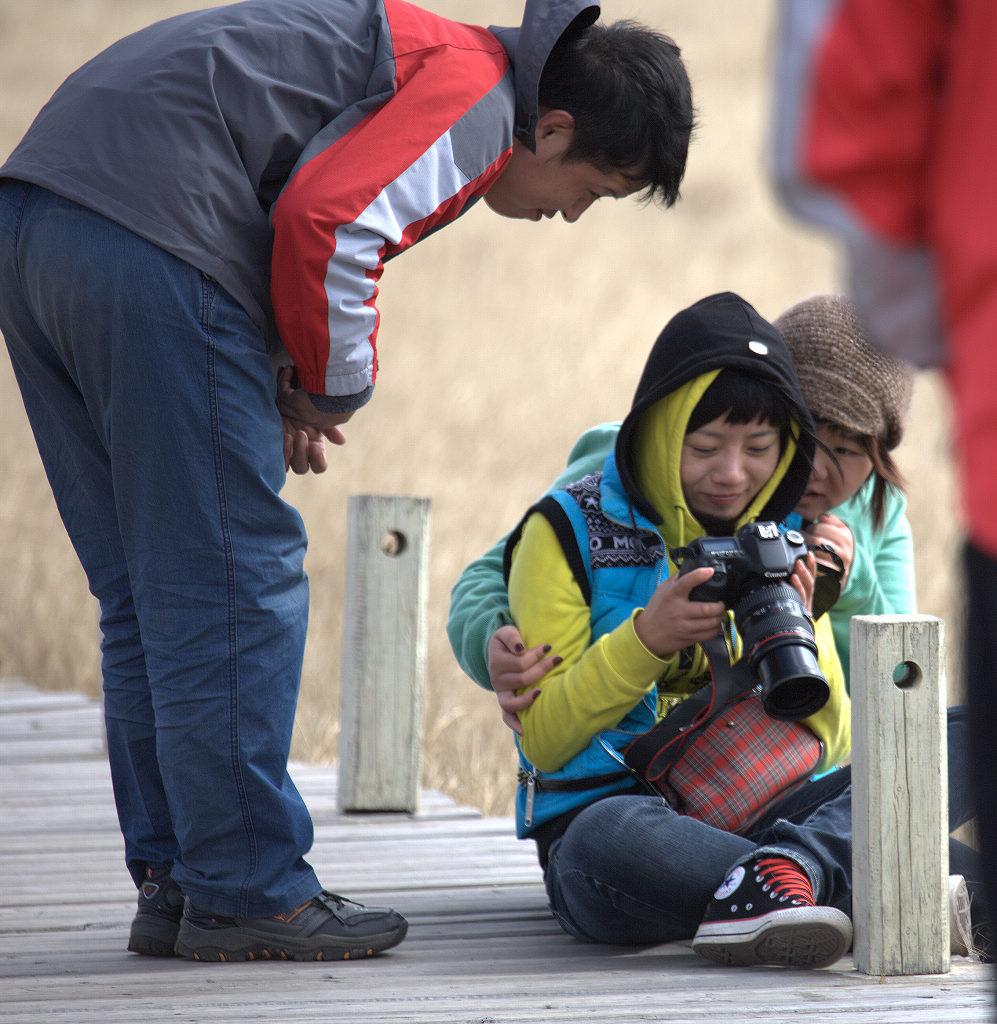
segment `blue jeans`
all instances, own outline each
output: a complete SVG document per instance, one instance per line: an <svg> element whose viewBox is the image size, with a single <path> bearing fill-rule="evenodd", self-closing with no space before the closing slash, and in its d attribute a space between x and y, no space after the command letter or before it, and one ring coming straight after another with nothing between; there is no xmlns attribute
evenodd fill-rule
<svg viewBox="0 0 997 1024"><path fill-rule="evenodd" d="M247 315L213 279L101 216L34 186L0 181L0 321L26 409L59 511L100 607L102 669L108 749L115 798L129 870L138 881L146 864L173 864L173 876L199 909L227 915L265 916L305 902L322 888L303 856L313 843L312 820L286 771L307 625L308 589L303 567L306 539L300 516L278 496L286 476L274 380L264 339Z"/></svg>
<svg viewBox="0 0 997 1024"><path fill-rule="evenodd" d="M731 867L765 853L789 856L802 866L810 877L816 901L851 914L851 768L845 767L808 783L783 801L744 835L725 832L675 811L664 799L648 795L623 795L606 798L584 809L551 845L544 879L552 912L565 931L583 940L624 945L654 944L692 938L713 895ZM966 708L948 709L949 825L952 831L974 816L969 779ZM950 840L950 870L974 882L980 877L977 854L959 842Z"/></svg>

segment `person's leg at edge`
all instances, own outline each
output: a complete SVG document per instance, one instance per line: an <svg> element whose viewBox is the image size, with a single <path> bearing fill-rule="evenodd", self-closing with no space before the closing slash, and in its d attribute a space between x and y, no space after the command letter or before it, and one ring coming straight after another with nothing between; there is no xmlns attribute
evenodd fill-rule
<svg viewBox="0 0 997 1024"><path fill-rule="evenodd" d="M284 473L264 343L248 324L212 324L218 289L198 272L107 220L40 190L33 190L25 205L17 244L22 288L55 357L70 373L92 427L81 443L74 435L80 417L62 425L59 405L42 395L43 407L29 410L64 520L104 606L105 649L115 646L121 607L126 630L133 628L123 586L92 550L106 544L106 530L94 536L92 519L109 510L78 498L80 473L105 456L105 487L96 499L113 501L149 684L158 762L179 851L174 876L189 896L197 896L207 909L247 916L277 912L317 893L320 885L299 856L312 841L308 813L283 776L293 717L307 598L301 563L305 541L299 518L275 496ZM117 756L136 780L132 789L145 798L151 762L146 738L129 727L148 713L144 692L130 693L117 675L108 681L106 704ZM65 471L66 445L82 454Z"/></svg>
<svg viewBox="0 0 997 1024"><path fill-rule="evenodd" d="M252 918L289 911L321 891L303 856L311 841L311 821L286 772L305 629L307 587L302 567L305 537L299 516L276 496L284 478L280 425L273 401L273 381L263 341L244 313L212 280L105 220L37 189L17 210L17 273L27 303L82 398L92 426L86 448L104 447L111 466L115 504L151 692L158 764L178 847L173 876L206 912ZM107 586L95 569L89 523L74 522L77 478L52 481L61 510L96 592ZM142 792L150 765L132 755L148 743L114 743L116 793ZM35 409L34 425L49 473L64 455ZM109 686L108 720L131 722L130 700ZM116 618L101 593L104 624ZM127 841L135 838L127 813L122 818Z"/></svg>
<svg viewBox="0 0 997 1024"><path fill-rule="evenodd" d="M967 542L964 551L964 566L967 589L964 649L964 668L968 706L970 766L973 799L978 810L977 821L984 891L982 895L988 910L988 920L993 922L997 896L997 756L994 738L997 734L997 704L993 683L994 667L997 663L997 561L971 542Z"/></svg>
<svg viewBox="0 0 997 1024"><path fill-rule="evenodd" d="M973 763L971 755L970 719L968 705L959 705L947 708L948 798L950 831L954 831L967 822L977 817L974 793ZM992 959L994 952L993 929L983 864L979 851L951 836L949 842L949 871L951 876L962 876L965 881L969 903L971 950L983 959Z"/></svg>

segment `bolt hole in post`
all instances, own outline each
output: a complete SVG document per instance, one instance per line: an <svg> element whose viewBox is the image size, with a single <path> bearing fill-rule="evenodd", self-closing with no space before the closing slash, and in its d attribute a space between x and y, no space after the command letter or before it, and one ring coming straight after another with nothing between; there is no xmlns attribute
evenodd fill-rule
<svg viewBox="0 0 997 1024"><path fill-rule="evenodd" d="M407 540L405 536L401 531L389 530L382 536L380 546L383 553L389 557L396 557L403 553L407 546Z"/></svg>
<svg viewBox="0 0 997 1024"><path fill-rule="evenodd" d="M923 674L919 665L912 661L898 662L893 671L893 683L899 690L910 690L917 686L923 678Z"/></svg>

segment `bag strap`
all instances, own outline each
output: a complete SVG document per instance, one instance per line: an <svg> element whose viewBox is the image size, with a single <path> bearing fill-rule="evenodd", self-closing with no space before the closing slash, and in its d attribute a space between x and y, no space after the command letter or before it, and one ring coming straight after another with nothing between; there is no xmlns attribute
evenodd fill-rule
<svg viewBox="0 0 997 1024"><path fill-rule="evenodd" d="M503 555L503 576L508 584L513 552L520 539L525 522L533 512L537 512L543 515L551 525L564 553L566 560L581 591L586 604L591 605L592 587L590 575L591 567L586 557L582 553L575 528L567 511L555 495L551 494L543 497L528 510L507 540ZM575 501L562 490L556 494L565 494L566 500Z"/></svg>
<svg viewBox="0 0 997 1024"><path fill-rule="evenodd" d="M577 792L605 787L628 777L631 773L627 769L598 775L573 778L552 778L536 773L531 773L520 767L517 772L517 781L519 786L525 788L532 782L537 791L564 792Z"/></svg>
<svg viewBox="0 0 997 1024"><path fill-rule="evenodd" d="M757 681L744 659L732 664L726 642L722 633L701 644L707 656L711 672L711 681L677 705L663 720L631 742L624 751L624 761L640 779L653 782L662 779L681 756L690 740L724 711L729 704L756 687Z"/></svg>

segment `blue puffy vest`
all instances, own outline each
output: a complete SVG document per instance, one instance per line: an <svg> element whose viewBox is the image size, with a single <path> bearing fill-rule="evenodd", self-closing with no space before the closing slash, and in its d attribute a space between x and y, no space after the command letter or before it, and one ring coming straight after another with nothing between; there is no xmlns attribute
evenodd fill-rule
<svg viewBox="0 0 997 1024"><path fill-rule="evenodd" d="M638 607L643 607L668 569L663 540L652 524L634 512L623 496L612 455L602 471L543 498L532 510L545 514L557 534L568 561L591 608L592 642L616 628ZM519 752L520 770L516 801L517 835L525 839L540 825L612 793L632 789L635 781L618 754L638 735L654 726L657 716L657 693L652 689L616 726L595 736L586 748L555 773L541 773ZM619 514L619 519L607 514L606 509Z"/></svg>

